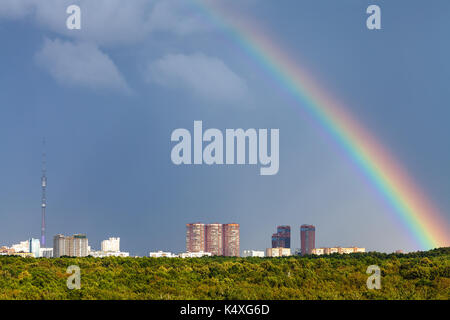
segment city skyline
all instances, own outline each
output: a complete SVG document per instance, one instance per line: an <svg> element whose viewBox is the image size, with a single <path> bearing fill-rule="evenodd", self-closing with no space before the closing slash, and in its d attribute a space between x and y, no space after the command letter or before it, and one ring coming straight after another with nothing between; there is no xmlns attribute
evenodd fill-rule
<svg viewBox="0 0 450 320"><path fill-rule="evenodd" d="M240 250L239 224L195 223L186 224L187 229L186 242L186 253L205 252L214 255L228 255L229 248L225 248L225 229L229 226L237 226L238 231L237 242L237 251L233 249L233 252L237 252L237 256L241 256L244 251L254 250L256 248L248 248ZM42 166L41 187L42 193L41 204L42 212L41 229L40 248L47 249L51 248L45 245L45 212L47 204L46 191L47 186L46 167L45 138L43 140ZM307 254L312 254L315 248L315 226L311 225L303 224L300 227L299 247L297 247L302 255ZM289 225L278 225L276 233L272 234L271 241L271 248L287 248L291 249L291 229ZM86 239L86 234L75 233L72 237L66 237L62 234L56 234L53 238L53 257L58 257L62 255L58 252L57 237L62 238L66 242L71 239L82 237ZM120 238L111 237L108 239L102 240L100 246L102 252L115 251L119 252L121 250L105 250L104 247L113 246L118 248L120 242ZM87 248L83 249L83 256L87 256L91 247L86 243ZM32 247L32 243L35 239L31 237L29 241L30 248L28 252L33 252ZM190 239L195 232L199 233L196 236L201 238L194 241ZM67 252L75 252L76 250L71 247ZM309 239L309 234L312 230L312 240ZM191 230L191 228L197 228L198 230ZM323 250L324 247L316 248ZM343 246L336 246L337 249ZM77 248L77 252L82 250ZM395 252L400 250L396 248ZM294 254L292 250L290 254Z"/></svg>
<svg viewBox="0 0 450 320"><path fill-rule="evenodd" d="M198 222L186 224L186 250L180 255L197 254L209 254L213 256L252 256L251 252L258 254L265 251L252 248L246 248L242 249L240 246L240 225L235 223L227 224L223 224L213 223L211 224ZM122 252L120 249L120 237L110 237L100 242L100 251L94 250L88 243L88 238L86 234L75 234L72 236L65 236L62 234L58 234L53 237L53 248L44 248L39 246L39 240L33 238L16 244L12 244L10 248L0 243L0 248L5 249L13 249L17 253L25 252L23 253L35 252L32 250L34 241L38 244L37 252L41 249L44 251L52 250L52 256L43 255L46 257L52 257L56 258L64 255L83 256L91 255L95 257L99 257L108 256L108 253L117 253L126 254L120 256L129 256L129 252ZM366 248L360 248L353 245L349 247L338 246L330 247L315 247L315 226L304 224L300 226L301 233L299 246L295 250L291 250L290 241L290 232L291 228L287 225L277 226L277 233L272 235L272 246L266 250L268 256L295 255L340 253L365 252ZM150 252L150 256L161 256L172 255L170 251L159 250ZM268 250L280 250L280 252L272 255ZM394 252L403 252L398 249ZM35 257L43 257L36 254Z"/></svg>
<svg viewBox="0 0 450 320"><path fill-rule="evenodd" d="M219 241L220 245L216 244L211 244L211 233L218 239L224 239L222 227L236 224L198 223L190 223L185 226L196 226L202 228L200 242L203 243L200 248L194 248L188 245L188 234L186 237L186 252L206 252L215 255L224 255L225 249L221 245L224 240ZM301 254L311 254L316 249L322 250L327 248L323 246L319 248L315 246L315 225L302 224L300 227L299 240L299 247L294 246L293 249L299 249ZM41 185L42 191L41 205L42 211L41 230L40 247L44 249L51 248L55 249L55 241L52 247L42 245L43 240L45 241L45 212L47 204L46 191L47 186L46 167L45 138L43 140L42 167ZM290 225L278 225L276 233L272 234L271 241L271 248L291 248L291 230ZM101 251L109 251L103 250L105 241L120 241L120 238L111 237L108 239L102 240L99 247ZM256 248L252 248L238 249L238 256L241 256L243 251L254 250L259 250L261 246ZM86 234L75 233L73 237L83 236L86 239ZM57 234L52 238L56 239L59 236L65 237L61 234ZM29 252L32 252L31 248L31 244L33 237L29 240L30 244L30 248ZM239 232L238 230L238 248L240 247ZM346 246L339 245L335 245L335 248L341 248ZM312 230L312 240L309 239L309 234ZM399 252L398 248L391 252ZM236 223L239 231L240 225ZM357 248L352 244L351 248ZM295 253L292 249L291 254ZM52 257L60 257L58 255ZM163 251L167 248L163 248Z"/></svg>
<svg viewBox="0 0 450 320"><path fill-rule="evenodd" d="M240 257L244 251L255 250L260 248L250 248L240 249L240 241L239 233L240 225L233 223L229 224L207 223L190 223L186 225L187 229L186 234L186 253L205 252L214 255L229 255L228 250L225 245L225 230L228 226L232 226L236 225L238 230L237 243L237 251L233 250ZM317 248L315 245L315 225L302 224L300 227L299 240L299 246L292 249L297 248L302 255L314 253L314 249L322 250L326 247ZM43 140L42 166L41 187L42 193L41 204L42 212L41 229L40 248L46 249L51 247L45 246L45 212L47 204L46 190L47 186L46 167L45 138ZM271 249L287 248L291 249L291 232L290 225L277 225L277 232L272 234L271 241ZM53 238L53 257L58 257L62 255L57 252L55 254L55 248L59 248L56 238L70 239L82 237L86 239L86 234L75 233L72 237L66 237L62 234L56 234ZM100 244L100 251L110 251L103 248L107 246L119 246L120 238L111 237L108 239L102 240ZM32 247L32 243L35 239L31 237L29 241L30 248L28 252L33 252ZM82 256L87 256L90 248L86 243L86 247ZM77 249L67 249L67 252L81 251L79 243ZM193 234L197 231L196 237L201 238L194 240ZM334 248L342 248L343 246L339 245ZM353 244L350 248L356 248ZM395 253L399 250L395 248ZM112 242L107 245L106 242ZM292 250L290 254L294 254ZM190 237L193 237L191 241Z"/></svg>
<svg viewBox="0 0 450 320"><path fill-rule="evenodd" d="M188 223L186 226L186 252L207 252L219 256L240 256L240 225L236 223L228 223L224 224L216 223L211 224L199 223Z"/></svg>

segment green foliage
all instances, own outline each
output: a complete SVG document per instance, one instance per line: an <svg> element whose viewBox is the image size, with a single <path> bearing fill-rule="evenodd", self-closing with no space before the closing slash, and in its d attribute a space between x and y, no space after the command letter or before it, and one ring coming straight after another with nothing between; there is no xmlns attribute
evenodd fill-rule
<svg viewBox="0 0 450 320"><path fill-rule="evenodd" d="M450 248L441 248L429 251L406 254L387 254L373 252L362 254L272 258L232 258L228 257L178 258L121 258L117 257L101 258L74 258L66 257L55 259L38 259L9 256L0 256L0 299L443 299L448 300L450 296ZM367 275L366 270L368 265L378 265L382 270L381 290L369 290L366 286ZM81 269L81 290L69 290L66 286L67 277L66 268L71 265L78 265Z"/></svg>

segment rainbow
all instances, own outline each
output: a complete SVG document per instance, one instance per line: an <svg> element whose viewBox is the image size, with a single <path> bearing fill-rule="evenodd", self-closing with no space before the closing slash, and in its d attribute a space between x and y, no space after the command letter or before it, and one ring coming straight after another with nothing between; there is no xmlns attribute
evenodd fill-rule
<svg viewBox="0 0 450 320"><path fill-rule="evenodd" d="M317 86L313 78L284 52L263 32L253 23L249 23L230 14L216 1L210 0L197 0L193 1L206 17L223 30L253 59L257 61L282 88L290 93L299 104L345 151L350 158L367 178L373 187L380 193L390 206L397 219L404 225L410 237L415 240L420 249L426 250L434 248L448 246L450 242L447 222L439 211L435 208L405 171L371 134L364 129L348 111L337 103L335 99L327 95L324 90Z"/></svg>

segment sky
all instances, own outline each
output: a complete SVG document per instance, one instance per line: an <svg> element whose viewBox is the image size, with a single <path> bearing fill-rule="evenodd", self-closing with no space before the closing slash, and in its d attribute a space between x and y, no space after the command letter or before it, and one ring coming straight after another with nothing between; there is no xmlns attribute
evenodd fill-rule
<svg viewBox="0 0 450 320"><path fill-rule="evenodd" d="M371 251L418 250L418 246L387 204L336 143L318 125L306 118L299 105L219 26L211 20L192 1L152 0L121 1L117 0L0 0L0 167L2 178L0 186L0 245L9 245L40 235L41 166L42 138L46 139L47 169L47 243L56 234L86 233L93 249L100 249L100 241L112 237L121 237L121 250L140 256L156 250L179 252L185 251L185 223L240 223L240 249L262 250L270 246L271 235L278 225L291 225L293 249L300 247L300 224L316 225L316 246L359 246ZM435 0L432 6L423 0L376 1L288 0L282 1L244 0L236 1L212 0L222 2L230 13L236 13L266 30L273 43L310 72L323 90L338 98L341 104L390 151L449 223L450 217L450 170L449 125L450 44L447 33L450 28L450 3L445 0ZM280 130L280 170L275 176L260 176L258 166L175 166L171 160L171 132L179 127L193 131L194 120L202 120L204 129L276 128ZM80 5L82 30L68 30L66 8L72 4ZM382 30L368 30L366 8L372 4L380 5Z"/></svg>

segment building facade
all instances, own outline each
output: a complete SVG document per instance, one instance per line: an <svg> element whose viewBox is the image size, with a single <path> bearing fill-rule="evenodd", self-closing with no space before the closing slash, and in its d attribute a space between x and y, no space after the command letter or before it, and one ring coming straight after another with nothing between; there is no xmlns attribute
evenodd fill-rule
<svg viewBox="0 0 450 320"><path fill-rule="evenodd" d="M33 238L28 241L29 245L29 249L28 252L32 253L35 258L39 258L40 256L40 240L38 239L33 239Z"/></svg>
<svg viewBox="0 0 450 320"><path fill-rule="evenodd" d="M106 240L103 240L101 243L101 251L106 252L120 252L120 238L115 238L113 237Z"/></svg>
<svg viewBox="0 0 450 320"><path fill-rule="evenodd" d="M11 247L16 252L21 252L28 253L29 251L29 241L27 240L25 241L21 241L21 242L17 244L13 244Z"/></svg>
<svg viewBox="0 0 450 320"><path fill-rule="evenodd" d="M53 248L40 248L40 257L47 258L52 258L53 256Z"/></svg>
<svg viewBox="0 0 450 320"><path fill-rule="evenodd" d="M265 256L265 252L264 251L252 250L244 250L242 256L245 257L263 257Z"/></svg>
<svg viewBox="0 0 450 320"><path fill-rule="evenodd" d="M223 255L226 256L233 256L237 257L240 256L240 228L239 224L233 223L231 224L224 224L223 227Z"/></svg>
<svg viewBox="0 0 450 320"><path fill-rule="evenodd" d="M284 225L286 226L278 226L277 228L277 232L272 235L272 248L290 248L291 246L291 230L290 226Z"/></svg>
<svg viewBox="0 0 450 320"><path fill-rule="evenodd" d="M73 235L74 248L74 252L73 256L79 257L83 257L88 256L88 240L85 234L77 234Z"/></svg>
<svg viewBox="0 0 450 320"><path fill-rule="evenodd" d="M223 225L221 224L209 224L205 225L205 241L206 243L204 252L209 252L213 255L223 255L223 246L224 242L223 231Z"/></svg>
<svg viewBox="0 0 450 320"><path fill-rule="evenodd" d="M224 256L239 256L240 252L240 233L239 224L231 223L233 224L213 224L194 223L186 225L186 252L208 252L213 255Z"/></svg>
<svg viewBox="0 0 450 320"><path fill-rule="evenodd" d="M332 247L328 248L316 248L312 250L312 254L319 255L325 255L337 253L340 254L361 253L365 253L365 248L353 247Z"/></svg>
<svg viewBox="0 0 450 320"><path fill-rule="evenodd" d="M3 245L0 249L0 255L13 255L15 252L15 250L11 248L4 246Z"/></svg>
<svg viewBox="0 0 450 320"><path fill-rule="evenodd" d="M183 258L198 258L206 256L211 256L213 255L209 252L188 252L184 253L180 253L178 256L178 257Z"/></svg>
<svg viewBox="0 0 450 320"><path fill-rule="evenodd" d="M90 251L88 255L96 258L113 257L129 257L129 252L111 251L106 252L102 251Z"/></svg>
<svg viewBox="0 0 450 320"><path fill-rule="evenodd" d="M177 255L173 253L169 252L158 251L156 252L151 252L149 253L149 257L156 258L163 258L161 257L173 258L177 257Z"/></svg>
<svg viewBox="0 0 450 320"><path fill-rule="evenodd" d="M279 247L281 248L267 248L266 251L266 256L269 257L274 257L289 256L291 255L291 251L290 248L285 248Z"/></svg>
<svg viewBox="0 0 450 320"><path fill-rule="evenodd" d="M313 250L315 247L315 226L311 225L309 225L303 224L305 225L301 225L300 229L301 245L301 254L303 255L312 254Z"/></svg>
<svg viewBox="0 0 450 320"><path fill-rule="evenodd" d="M196 252L205 251L205 224L201 223L193 223L191 224L187 224L186 227L186 251L189 252Z"/></svg>
<svg viewBox="0 0 450 320"><path fill-rule="evenodd" d="M34 258L34 255L32 253L26 252L16 252L11 255L18 256L25 258Z"/></svg>
<svg viewBox="0 0 450 320"><path fill-rule="evenodd" d="M61 257L66 255L68 256L70 251L71 251L70 247L71 243L70 239L61 234L59 234L54 236L53 243L53 256L56 258Z"/></svg>

